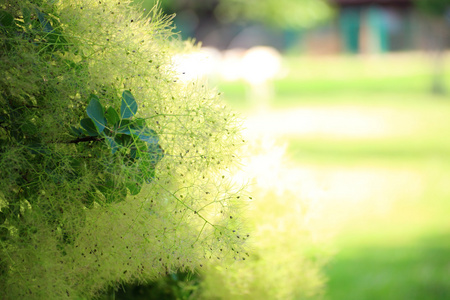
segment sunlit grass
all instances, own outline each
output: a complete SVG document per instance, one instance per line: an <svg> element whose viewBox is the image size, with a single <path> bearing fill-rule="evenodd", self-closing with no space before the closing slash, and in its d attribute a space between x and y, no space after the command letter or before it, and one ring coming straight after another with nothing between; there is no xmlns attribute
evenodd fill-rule
<svg viewBox="0 0 450 300"><path fill-rule="evenodd" d="M273 86L277 97L272 97L271 107L278 108L309 104L322 106L348 103L362 105L388 105L396 107L403 106L421 106L424 98L439 101L444 97L430 95L431 85L433 70L430 56L420 53L411 53L409 54L397 54L374 57L355 56L343 57L288 57L283 60L284 71L280 77L273 80ZM219 82L219 88L226 93L228 103L239 109L251 109L251 102L246 97L249 91L244 82ZM450 69L450 60L446 59L443 63ZM446 76L445 81L450 86L450 76Z"/></svg>
<svg viewBox="0 0 450 300"><path fill-rule="evenodd" d="M375 300L382 299L449 299L448 276L449 272L448 261L448 253L450 246L447 235L435 235L420 239L406 246L376 246L361 248L354 250L348 249L337 256L330 264L328 269L329 281L330 299L346 299L350 300L371 299Z"/></svg>
<svg viewBox="0 0 450 300"><path fill-rule="evenodd" d="M450 299L450 148L450 97L430 95L431 68L426 56L413 54L371 59L358 58L313 59L309 58L287 58L285 63L290 69L286 78L277 80L273 84L275 92L270 101L268 110L252 112L259 99L248 99L249 89L244 83L222 83L221 87L231 105L249 115L247 123L247 133L254 136L261 135L286 145L286 153L283 159L290 168L278 171L280 181L267 181L282 190L296 184L299 198L308 202L313 212L309 221L317 233L334 236L332 248L337 252L326 269L328 280L327 299ZM450 87L450 76L445 79Z"/></svg>

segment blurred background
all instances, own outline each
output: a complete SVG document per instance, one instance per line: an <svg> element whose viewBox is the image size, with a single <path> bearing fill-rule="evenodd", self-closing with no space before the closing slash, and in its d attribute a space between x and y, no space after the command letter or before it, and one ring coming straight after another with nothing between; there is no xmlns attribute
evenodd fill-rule
<svg viewBox="0 0 450 300"><path fill-rule="evenodd" d="M174 16L175 30L182 39L194 39L203 46L173 60L182 81L207 80L223 93L223 99L244 117L244 134L249 144L242 169L250 178L255 207L249 215L257 232L253 251L259 256L251 264L228 271L216 269L209 285L222 291L219 296L212 293L211 299L384 299L450 299L450 96L447 92L450 83L449 64L446 53L449 44L450 0L162 0L160 4L163 12ZM244 297L220 289L232 284ZM155 1L147 0L141 4L149 12ZM196 299L191 292L172 299ZM242 285L245 276L252 284Z"/></svg>

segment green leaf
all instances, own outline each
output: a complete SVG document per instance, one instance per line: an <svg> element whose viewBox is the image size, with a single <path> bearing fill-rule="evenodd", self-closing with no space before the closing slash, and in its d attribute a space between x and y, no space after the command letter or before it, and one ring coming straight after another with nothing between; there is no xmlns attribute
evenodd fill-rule
<svg viewBox="0 0 450 300"><path fill-rule="evenodd" d="M137 182L133 182L131 181L124 184L126 185L126 186L130 192L131 195L136 195L140 192L141 188L141 184Z"/></svg>
<svg viewBox="0 0 450 300"><path fill-rule="evenodd" d="M45 36L49 44L54 45L52 46L56 49L63 50L67 50L67 41L59 30L55 30Z"/></svg>
<svg viewBox="0 0 450 300"><path fill-rule="evenodd" d="M100 103L99 98L95 95L91 94L90 99L90 101L86 111L91 120L93 121L98 130L98 133L101 133L104 129L106 125L106 119L104 115L103 107Z"/></svg>
<svg viewBox="0 0 450 300"><path fill-rule="evenodd" d="M164 156L164 151L160 145L156 144L151 144L153 145L149 145L149 148L147 152L148 152L149 158L152 164L155 165L160 161L161 161Z"/></svg>
<svg viewBox="0 0 450 300"><path fill-rule="evenodd" d="M153 130L149 128L142 128L138 129L132 130L132 134L136 136L141 140L148 143L149 144L158 144L159 140L159 138L156 132Z"/></svg>
<svg viewBox="0 0 450 300"><path fill-rule="evenodd" d="M132 160L136 159L138 157L138 153L136 148L131 148L130 150L130 154L129 154Z"/></svg>
<svg viewBox="0 0 450 300"><path fill-rule="evenodd" d="M38 131L38 130L35 124L34 125L31 121L27 121L20 127L23 133L28 137L37 133Z"/></svg>
<svg viewBox="0 0 450 300"><path fill-rule="evenodd" d="M154 168L152 169L147 170L145 178L146 183L150 184L155 176L155 170Z"/></svg>
<svg viewBox="0 0 450 300"><path fill-rule="evenodd" d="M7 114L0 114L0 123L4 123L9 119Z"/></svg>
<svg viewBox="0 0 450 300"><path fill-rule="evenodd" d="M108 204L120 202L124 200L125 200L126 194L127 194L126 187L122 184L115 182L110 178L106 178L108 179L103 180L96 185L97 189L105 196L106 202Z"/></svg>
<svg viewBox="0 0 450 300"><path fill-rule="evenodd" d="M47 19L44 13L41 12L37 9L36 9L39 21L41 24L43 31L49 33L53 31L53 28L50 23Z"/></svg>
<svg viewBox="0 0 450 300"><path fill-rule="evenodd" d="M129 135L132 135L149 144L158 144L159 138L156 132L150 128L146 127L144 119L138 119L133 122L127 120L123 120L121 126L117 132Z"/></svg>
<svg viewBox="0 0 450 300"><path fill-rule="evenodd" d="M14 17L10 14L7 12L2 10L1 12L0 10L0 25L6 27L10 27L14 25Z"/></svg>
<svg viewBox="0 0 450 300"><path fill-rule="evenodd" d="M117 131L119 133L128 134L126 135L131 135L131 129L133 122L131 120L127 119L122 119L120 123L120 126Z"/></svg>
<svg viewBox="0 0 450 300"><path fill-rule="evenodd" d="M119 122L120 121L120 117L118 113L114 108L110 107L109 107L106 112L106 119L111 126L112 126Z"/></svg>
<svg viewBox="0 0 450 300"><path fill-rule="evenodd" d="M33 154L38 154L47 155L51 154L48 147L44 145L40 144L32 144L28 146L28 150Z"/></svg>
<svg viewBox="0 0 450 300"><path fill-rule="evenodd" d="M114 139L114 138L107 136L105 137L107 142L111 149L112 154L113 154L119 149L119 145Z"/></svg>
<svg viewBox="0 0 450 300"><path fill-rule="evenodd" d="M133 117L136 114L138 107L134 97L133 96L130 91L124 91L122 94L122 101L120 110L122 119L129 118Z"/></svg>
<svg viewBox="0 0 450 300"><path fill-rule="evenodd" d="M22 9L22 13L25 24L29 24L31 21L31 12L29 8L25 7Z"/></svg>
<svg viewBox="0 0 450 300"><path fill-rule="evenodd" d="M53 170L49 168L44 168L45 172L49 177L55 184L60 184L64 182L65 181L64 177L55 170Z"/></svg>
<svg viewBox="0 0 450 300"><path fill-rule="evenodd" d="M79 128L73 127L75 126L70 126L70 134L73 136L78 138L79 137L83 136L83 131Z"/></svg>
<svg viewBox="0 0 450 300"><path fill-rule="evenodd" d="M85 130L89 136L98 136L98 134L99 134L95 125L93 121L89 118L85 118L80 121L80 123L81 127Z"/></svg>
<svg viewBox="0 0 450 300"><path fill-rule="evenodd" d="M120 133L115 135L115 141L120 145L118 146L127 147L134 142L131 136L126 134L120 134Z"/></svg>
<svg viewBox="0 0 450 300"><path fill-rule="evenodd" d="M133 127L137 128L146 127L147 125L145 119L141 118L137 118L133 120Z"/></svg>

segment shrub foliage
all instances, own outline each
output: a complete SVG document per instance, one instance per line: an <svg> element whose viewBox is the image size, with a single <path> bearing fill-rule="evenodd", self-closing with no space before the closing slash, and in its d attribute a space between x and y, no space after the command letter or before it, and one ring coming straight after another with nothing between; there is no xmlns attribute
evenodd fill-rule
<svg viewBox="0 0 450 300"><path fill-rule="evenodd" d="M241 258L241 248L246 235L237 216L245 192L229 183L229 172L236 162L236 153L243 142L239 134L239 123L235 115L220 103L218 93L199 82L181 83L171 65L171 57L184 47L173 34L170 25L170 18L162 17L156 9L147 17L129 6L127 1L71 0L0 0L0 11L0 299L58 299L84 297L94 297L109 287L116 287L122 283L152 280L174 271L198 268L209 259Z"/></svg>

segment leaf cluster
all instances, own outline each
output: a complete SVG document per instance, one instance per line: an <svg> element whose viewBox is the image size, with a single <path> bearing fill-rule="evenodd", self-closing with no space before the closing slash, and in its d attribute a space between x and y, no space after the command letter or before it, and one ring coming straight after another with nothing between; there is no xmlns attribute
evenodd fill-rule
<svg viewBox="0 0 450 300"><path fill-rule="evenodd" d="M139 118L132 119L137 112L138 106L135 99L130 91L123 91L122 96L120 114L113 107L109 107L106 111L101 104L99 98L95 95L91 94L88 106L86 110L88 118L83 118L80 122L80 127L71 126L71 134L78 139L70 141L70 143L76 143L94 141L105 141L110 150L113 155L119 151L125 160L124 163L129 166L133 166L137 170L136 175L125 182L125 185L131 194L135 195L139 193L144 182L150 183L155 174L155 166L164 156L164 151L158 143L159 139L157 133L146 125L145 119ZM108 198L111 191L118 188L111 185L106 186L98 185L99 190Z"/></svg>

